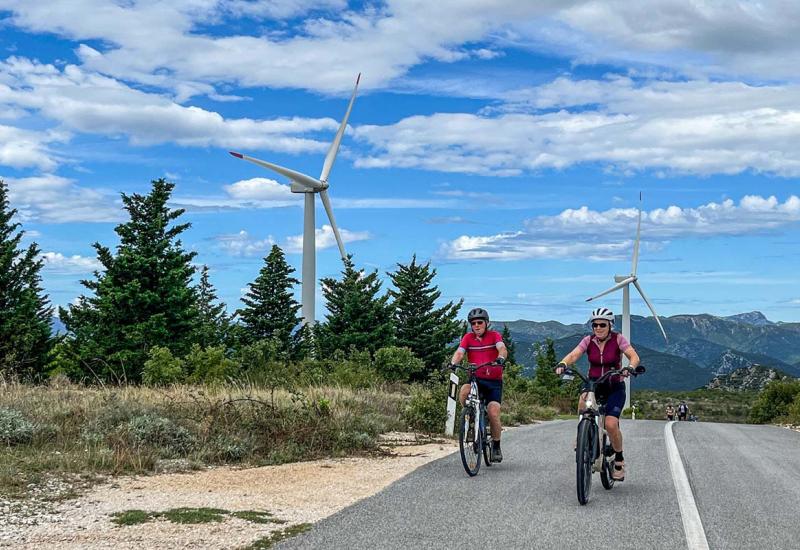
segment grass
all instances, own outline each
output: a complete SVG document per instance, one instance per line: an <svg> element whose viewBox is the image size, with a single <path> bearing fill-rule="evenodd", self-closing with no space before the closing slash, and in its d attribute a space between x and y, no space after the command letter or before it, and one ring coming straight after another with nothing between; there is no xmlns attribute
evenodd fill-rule
<svg viewBox="0 0 800 550"><path fill-rule="evenodd" d="M214 508L199 508L181 507L159 512L150 512L134 509L112 514L111 521L117 525L124 526L137 525L161 519L180 524L198 524L224 521L228 517L234 517L254 523L265 524L271 523L276 524L286 523L285 520L275 518L270 512L249 510L245 511L230 511Z"/></svg>
<svg viewBox="0 0 800 550"><path fill-rule="evenodd" d="M697 415L700 421L709 422L747 423L749 412L757 396L757 392L731 392L701 389L687 392L642 390L633 392L631 402L637 405L637 418L665 420L665 410L668 403L672 403L676 409L680 401L685 401L688 406L690 414Z"/></svg>
<svg viewBox="0 0 800 550"><path fill-rule="evenodd" d="M250 550L261 550L270 548L279 542L302 533L310 529L311 525L307 523L301 523L286 528L275 531L268 536L260 539L247 548Z"/></svg>

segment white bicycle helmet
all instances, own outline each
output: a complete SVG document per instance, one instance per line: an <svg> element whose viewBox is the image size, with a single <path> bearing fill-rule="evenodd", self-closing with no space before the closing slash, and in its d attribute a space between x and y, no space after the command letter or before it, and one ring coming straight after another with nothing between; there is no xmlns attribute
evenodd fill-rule
<svg viewBox="0 0 800 550"><path fill-rule="evenodd" d="M600 307L593 310L588 321L590 323L597 319L602 319L608 321L610 325L613 325L615 317L613 312L609 309L604 307Z"/></svg>

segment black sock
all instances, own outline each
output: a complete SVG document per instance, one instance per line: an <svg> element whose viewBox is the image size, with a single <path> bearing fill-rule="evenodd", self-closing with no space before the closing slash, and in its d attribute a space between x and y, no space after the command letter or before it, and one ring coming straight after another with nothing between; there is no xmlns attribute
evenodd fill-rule
<svg viewBox="0 0 800 550"><path fill-rule="evenodd" d="M618 462L622 462L624 461L623 452L621 451L617 452L615 452L615 461Z"/></svg>
<svg viewBox="0 0 800 550"><path fill-rule="evenodd" d="M493 445L493 448L496 450L500 449L500 440L494 440L492 441Z"/></svg>

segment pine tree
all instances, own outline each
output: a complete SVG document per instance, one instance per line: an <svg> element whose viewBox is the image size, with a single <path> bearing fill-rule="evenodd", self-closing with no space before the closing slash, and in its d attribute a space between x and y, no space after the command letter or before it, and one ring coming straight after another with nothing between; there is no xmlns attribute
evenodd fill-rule
<svg viewBox="0 0 800 550"><path fill-rule="evenodd" d="M228 341L230 329L230 320L226 312L226 307L224 303L218 303L216 291L209 279L209 269L207 265L202 265L200 280L197 286L197 297L198 321L194 341L203 348L221 345Z"/></svg>
<svg viewBox="0 0 800 550"><path fill-rule="evenodd" d="M396 289L388 291L393 300L393 318L396 329L396 340L399 345L410 348L415 355L424 361L426 369L419 377L423 378L427 374L441 367L454 350L448 348L461 334L462 324L456 319L463 300L456 303L450 302L439 308L435 308L435 302L441 297L441 293L433 283L437 270L430 268L430 262L422 265L417 263L415 254L408 265L397 264L398 270L388 273Z"/></svg>
<svg viewBox="0 0 800 550"><path fill-rule="evenodd" d="M353 346L358 350L374 352L393 343L394 329L392 321L392 308L388 303L389 295L377 296L381 289L381 284L376 271L366 275L364 270L356 270L350 255L344 262L341 281L330 277L321 279L323 295L327 302L328 315L325 322L315 331L318 348L324 356L330 356L336 350L342 350L346 352Z"/></svg>
<svg viewBox="0 0 800 550"><path fill-rule="evenodd" d="M507 324L505 324L502 333L502 337L508 353L507 357L507 361L513 364L516 364L515 355L515 343L509 330Z"/></svg>
<svg viewBox="0 0 800 550"><path fill-rule="evenodd" d="M557 362L555 353L553 340L549 338L545 342L535 344L534 347L536 366L534 381L535 385L545 389L549 392L557 392L560 386L560 379L554 370Z"/></svg>
<svg viewBox="0 0 800 550"><path fill-rule="evenodd" d="M101 380L139 382L150 349L156 346L168 348L175 356L183 356L188 352L197 329L198 315L196 290L190 285L194 270L191 262L196 253L187 253L178 238L191 224L169 225L184 213L183 209L171 210L166 206L175 185L161 179L153 181L149 195L121 195L130 219L114 228L121 239L115 254L99 243L94 244L98 259L105 268L104 272L95 271L95 280L85 280L81 283L95 295L80 297L77 305L72 305L67 312L62 307L60 315L67 328L72 346L86 377Z"/></svg>
<svg viewBox="0 0 800 550"><path fill-rule="evenodd" d="M25 380L37 380L43 377L48 354L53 344L50 327L52 312L47 296L42 293L40 272L44 262L39 258L40 250L35 242L26 249L21 249L19 245L24 233L20 228L20 224L11 221L18 211L10 208L7 185L0 179L0 377L8 376Z"/></svg>
<svg viewBox="0 0 800 550"><path fill-rule="evenodd" d="M255 281L249 285L249 291L241 301L247 306L237 311L242 321L242 330L246 344L263 339L274 338L281 343L280 351L286 352L295 357L302 355L303 330L297 330L301 320L298 314L301 306L294 298L293 286L300 282L292 276L295 270L286 262L284 253L279 246L273 245L269 255L264 258L264 265Z"/></svg>

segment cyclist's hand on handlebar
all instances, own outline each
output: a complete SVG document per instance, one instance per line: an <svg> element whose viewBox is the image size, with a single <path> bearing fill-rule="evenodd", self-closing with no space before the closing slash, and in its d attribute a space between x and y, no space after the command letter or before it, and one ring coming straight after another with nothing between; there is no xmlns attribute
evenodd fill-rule
<svg viewBox="0 0 800 550"><path fill-rule="evenodd" d="M502 366L505 364L506 360L505 358L501 357L498 356L496 360L495 361L496 364Z"/></svg>
<svg viewBox="0 0 800 550"><path fill-rule="evenodd" d="M561 375L568 367L564 362L560 362L556 365L555 370L556 375Z"/></svg>

